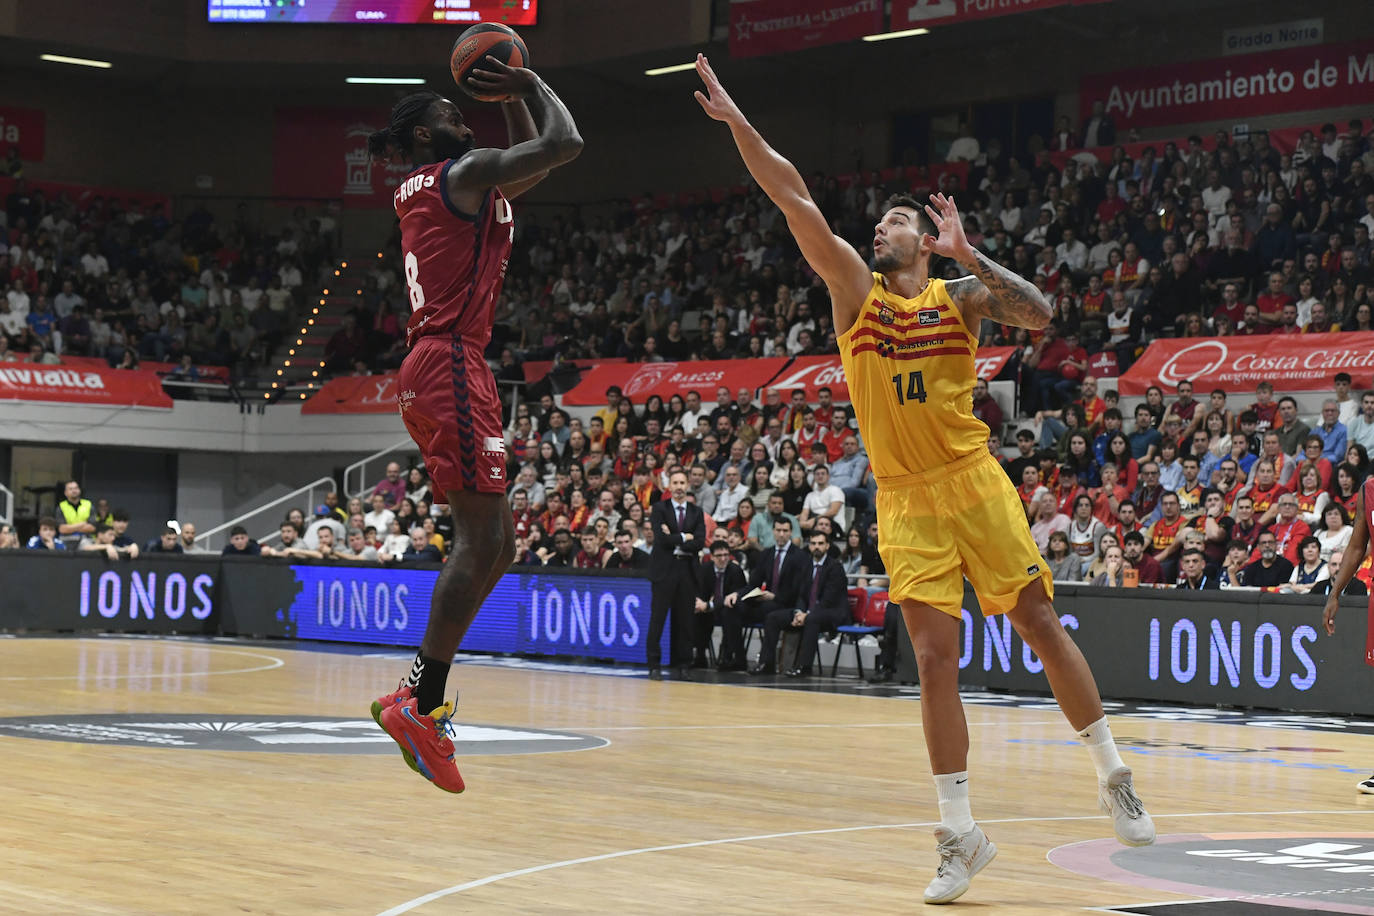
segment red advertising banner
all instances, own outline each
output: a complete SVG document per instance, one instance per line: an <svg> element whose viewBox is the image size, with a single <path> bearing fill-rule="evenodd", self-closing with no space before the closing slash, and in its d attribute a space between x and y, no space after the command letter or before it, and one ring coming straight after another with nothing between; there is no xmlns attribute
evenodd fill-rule
<svg viewBox="0 0 1374 916"><path fill-rule="evenodd" d="M302 406L302 414L365 414L398 413L396 381L397 373L389 373L382 375L356 377L351 376L332 379Z"/></svg>
<svg viewBox="0 0 1374 916"><path fill-rule="evenodd" d="M532 384L543 380L555 366L555 362L551 360L540 360L538 361L527 361L521 365L526 383ZM575 368L588 369L600 364L618 364L627 362L625 358L615 357L613 358L600 358L589 360L580 359L563 361L559 366L571 366Z"/></svg>
<svg viewBox="0 0 1374 916"><path fill-rule="evenodd" d="M368 134L386 125L389 112L384 108L338 108L293 107L275 109L273 195L284 198L342 198L345 205L363 208L391 208L393 192L400 180L412 170L408 163L394 162L385 164L373 161L367 149ZM496 106L479 104L463 97L457 100L467 124L472 128L480 146L504 146L507 137L503 119Z"/></svg>
<svg viewBox="0 0 1374 916"><path fill-rule="evenodd" d="M739 388L761 389L789 362L786 356L762 359L618 364L599 364L585 373L580 383L562 396L565 405L586 406L604 404L606 388L616 385L638 405L654 393L666 400L674 393L682 394L689 390L697 390L706 404L714 401L715 388L725 384L734 394Z"/></svg>
<svg viewBox="0 0 1374 916"><path fill-rule="evenodd" d="M9 106L0 106L0 155L8 155L11 147L18 147L20 158L26 162L38 162L43 160L45 151L45 112L41 110Z"/></svg>
<svg viewBox="0 0 1374 916"><path fill-rule="evenodd" d="M808 402L816 402L819 387L829 387L835 401L848 401L850 397L846 378L839 355L796 357L763 388L768 389L775 388L783 393L783 401L786 402L792 390L803 389Z"/></svg>
<svg viewBox="0 0 1374 916"><path fill-rule="evenodd" d="M172 409L173 401L163 390L159 376L152 371L102 369L79 367L48 366L24 363L0 363L0 400L58 402L76 405L165 408Z"/></svg>
<svg viewBox="0 0 1374 916"><path fill-rule="evenodd" d="M892 17L892 31L972 21L1046 9L1070 4L1074 0L893 0Z"/></svg>
<svg viewBox="0 0 1374 916"><path fill-rule="evenodd" d="M1351 42L1284 49L1246 55L1219 57L1162 67L1156 66L1083 77L1080 83L1081 119L1088 120L1093 102L1101 100L1118 127L1145 128L1216 120L1230 123L1246 117L1350 105L1374 101L1374 39L1368 38Z"/></svg>
<svg viewBox="0 0 1374 916"><path fill-rule="evenodd" d="M883 0L733 0L730 5L730 56L740 58L795 51L852 40L884 31Z"/></svg>
<svg viewBox="0 0 1374 916"><path fill-rule="evenodd" d="M1212 338L1187 338L1152 341L1144 354L1119 378L1117 388L1123 396L1143 395L1151 384L1158 384L1170 393L1180 381L1191 380L1198 392L1220 388L1230 392L1252 392L1260 381L1269 381L1277 392L1331 390L1333 375L1343 371L1349 373L1357 390L1370 387L1374 370L1374 332L1353 332L1310 335L1276 335Z"/></svg>

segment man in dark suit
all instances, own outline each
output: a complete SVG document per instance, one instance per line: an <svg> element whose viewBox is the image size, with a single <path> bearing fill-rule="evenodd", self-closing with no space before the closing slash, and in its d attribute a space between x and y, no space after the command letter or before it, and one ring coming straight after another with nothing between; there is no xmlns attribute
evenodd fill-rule
<svg viewBox="0 0 1374 916"><path fill-rule="evenodd" d="M792 521L785 516L776 518L773 527L775 546L761 552L746 587L724 597L725 612L722 616L722 670L742 670L745 663L742 627L746 624L762 624L770 612L781 609L793 610L798 606L798 596L807 576L807 562L803 552L792 544ZM749 673L776 674L772 656L761 655L759 665ZM745 600L744 595L756 589L761 593L757 596Z"/></svg>
<svg viewBox="0 0 1374 916"><path fill-rule="evenodd" d="M671 660L680 679L689 680L692 651L692 621L697 593L695 574L697 552L705 541L704 514L700 508L687 501L688 476L680 469L670 476L670 498L653 505L649 518L654 535L649 572L652 585L651 613L647 649L649 677L654 680L662 680L660 643L666 621L671 611L672 625L670 645Z"/></svg>
<svg viewBox="0 0 1374 916"><path fill-rule="evenodd" d="M765 619L762 658L773 659L783 626L801 630L801 648L797 666L784 671L787 677L811 676L820 633L824 630L831 630L848 622L847 580L841 564L829 555L830 543L827 535L817 530L808 537L808 550L811 562L803 580L805 584L796 609L778 609L770 612Z"/></svg>
<svg viewBox="0 0 1374 916"><path fill-rule="evenodd" d="M724 615L726 597L743 589L746 584L746 578L740 565L734 561L729 545L724 540L718 540L712 545L710 562L703 563L697 574L699 589L695 607L694 624L695 650L694 667L706 667L705 649L711 638L716 614ZM727 665L722 655L719 670L745 670L742 660Z"/></svg>

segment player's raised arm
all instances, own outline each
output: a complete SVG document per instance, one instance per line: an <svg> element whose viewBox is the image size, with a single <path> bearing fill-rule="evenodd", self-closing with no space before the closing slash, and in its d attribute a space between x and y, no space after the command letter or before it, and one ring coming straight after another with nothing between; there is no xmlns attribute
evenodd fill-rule
<svg viewBox="0 0 1374 916"><path fill-rule="evenodd" d="M539 134L532 115L526 102L522 99L514 99L501 104L506 124L510 146L536 139ZM534 187L550 173L546 170L526 179L501 186L501 193L508 199L514 199Z"/></svg>
<svg viewBox="0 0 1374 916"><path fill-rule="evenodd" d="M853 247L832 233L824 217L812 199L801 175L793 165L769 146L748 121L721 85L704 55L698 54L695 67L705 85L706 92L696 91L695 97L709 116L727 124L748 170L764 192L782 211L804 257L830 288L834 313L834 329L841 334L852 325L873 281L870 271Z"/></svg>
<svg viewBox="0 0 1374 916"><path fill-rule="evenodd" d="M483 63L484 69L473 70L469 80L474 90L486 95L508 95L527 102L540 126L537 135L532 139L517 143L506 149L477 149L462 157L448 173L448 192L455 194L492 187L511 187L528 182L553 168L570 162L580 154L584 144L570 113L555 93L531 69L510 67L489 56Z"/></svg>
<svg viewBox="0 0 1374 916"><path fill-rule="evenodd" d="M938 230L938 238L925 237L924 246L935 253L953 259L971 272L973 276L951 281L946 288L970 327L976 327L976 322L986 317L1007 325L1037 329L1049 325L1054 308L1031 282L993 261L968 243L962 225L961 218L953 199L937 192L925 208Z"/></svg>

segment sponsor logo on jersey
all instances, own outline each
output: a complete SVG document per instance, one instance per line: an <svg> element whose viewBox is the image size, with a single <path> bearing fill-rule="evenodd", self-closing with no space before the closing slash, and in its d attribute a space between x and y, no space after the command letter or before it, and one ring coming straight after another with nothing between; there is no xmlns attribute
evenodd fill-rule
<svg viewBox="0 0 1374 916"><path fill-rule="evenodd" d="M1027 575L1038 575L1041 571L1041 566L1037 563L1027 567Z"/></svg>
<svg viewBox="0 0 1374 916"><path fill-rule="evenodd" d="M924 326L931 326L940 324L940 317L938 309L923 309L918 311L917 316L919 325Z"/></svg>
<svg viewBox="0 0 1374 916"><path fill-rule="evenodd" d="M415 391L407 389L402 391L398 396L399 409L403 412L411 407L416 395Z"/></svg>

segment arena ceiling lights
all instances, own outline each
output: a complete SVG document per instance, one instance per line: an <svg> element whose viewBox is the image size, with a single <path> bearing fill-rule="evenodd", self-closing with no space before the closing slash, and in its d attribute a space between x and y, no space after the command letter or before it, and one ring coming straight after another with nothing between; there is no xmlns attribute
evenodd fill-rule
<svg viewBox="0 0 1374 916"><path fill-rule="evenodd" d="M345 81L349 84L392 85L423 85L427 81L423 78L407 77L347 77Z"/></svg>
<svg viewBox="0 0 1374 916"><path fill-rule="evenodd" d="M656 76L695 69L695 63L685 63L681 64L649 69L644 71L645 76Z"/></svg>
<svg viewBox="0 0 1374 916"><path fill-rule="evenodd" d="M912 37L928 34L930 30L923 28L911 29L863 36L862 40L866 42L871 42Z"/></svg>
<svg viewBox="0 0 1374 916"><path fill-rule="evenodd" d="M40 60L50 62L68 64L101 69L109 69L113 66L112 62L99 60L45 53L40 55Z"/></svg>

